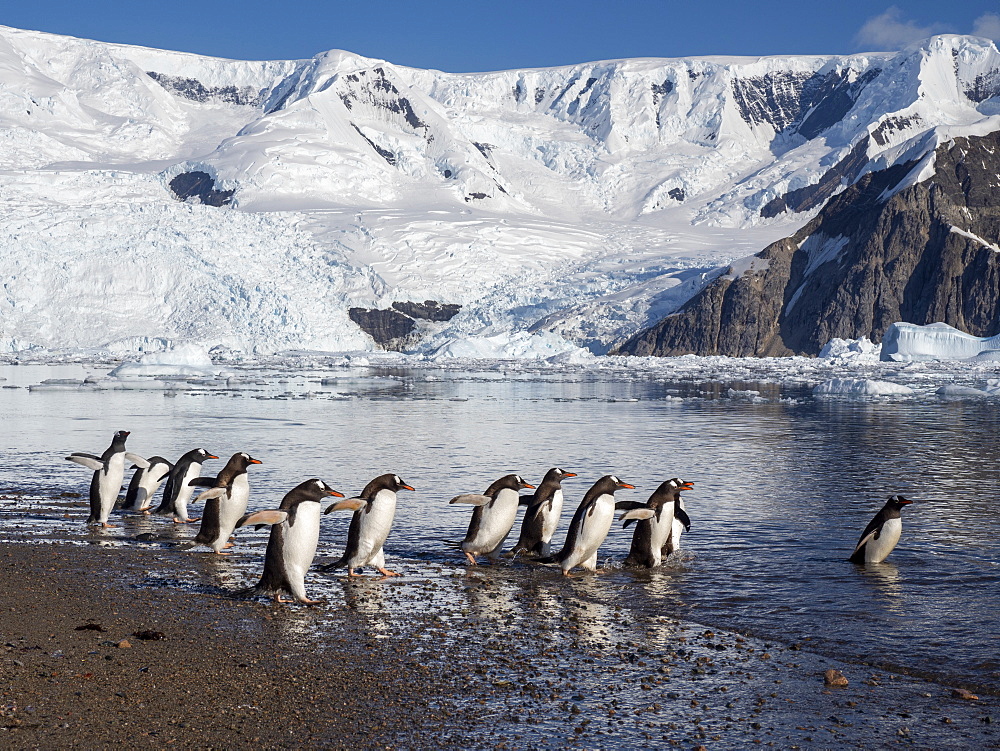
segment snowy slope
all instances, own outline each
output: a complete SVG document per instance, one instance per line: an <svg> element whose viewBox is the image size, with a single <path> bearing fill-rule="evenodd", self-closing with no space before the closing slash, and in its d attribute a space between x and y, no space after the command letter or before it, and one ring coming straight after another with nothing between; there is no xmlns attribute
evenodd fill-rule
<svg viewBox="0 0 1000 751"><path fill-rule="evenodd" d="M550 352L583 344L597 351L676 308L727 262L750 254L804 225L826 198L866 171L929 151L944 137L996 128L1000 106L1000 54L988 40L944 35L898 53L829 57L655 59L608 61L559 68L460 75L406 68L336 50L302 61L245 62L99 43L0 27L0 349L29 346L137 349L180 339L250 351L364 349L375 345L346 315L351 306L387 308L394 301L461 303L463 311L419 346L426 353L466 350L488 340L491 355L506 351L495 343L515 339L518 352ZM215 206L179 200L172 185L199 172L209 176Z"/></svg>

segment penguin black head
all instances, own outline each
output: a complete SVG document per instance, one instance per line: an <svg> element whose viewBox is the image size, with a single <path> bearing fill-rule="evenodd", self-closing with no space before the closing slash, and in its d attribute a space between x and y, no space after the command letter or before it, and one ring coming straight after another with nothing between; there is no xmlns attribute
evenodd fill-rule
<svg viewBox="0 0 1000 751"><path fill-rule="evenodd" d="M120 442L124 443L127 438L130 434L130 431L119 430L114 434L113 439L114 442Z"/></svg>
<svg viewBox="0 0 1000 751"><path fill-rule="evenodd" d="M373 499L381 490L388 490L394 492L401 490L405 490L414 491L415 489L404 481L397 475L390 473L377 477L370 482L363 490L360 497L369 500Z"/></svg>
<svg viewBox="0 0 1000 751"><path fill-rule="evenodd" d="M202 448L197 449L198 454L203 460L208 459L218 459L219 457L215 455L211 454L206 450Z"/></svg>
<svg viewBox="0 0 1000 751"><path fill-rule="evenodd" d="M614 484L616 488L635 489L635 486L621 480L616 476L610 474L607 478L610 482Z"/></svg>
<svg viewBox="0 0 1000 751"><path fill-rule="evenodd" d="M911 505L913 501L907 499L900 495L896 496L890 496L886 505L890 505L898 511L907 505Z"/></svg>
<svg viewBox="0 0 1000 751"><path fill-rule="evenodd" d="M560 482L564 479L577 476L577 474L572 472L568 472L559 467L553 467L548 471L543 479L543 483L548 482Z"/></svg>

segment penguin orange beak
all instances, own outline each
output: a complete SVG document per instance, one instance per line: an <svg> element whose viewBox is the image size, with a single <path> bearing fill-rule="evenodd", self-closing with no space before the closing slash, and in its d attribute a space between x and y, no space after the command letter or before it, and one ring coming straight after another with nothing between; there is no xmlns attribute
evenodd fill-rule
<svg viewBox="0 0 1000 751"><path fill-rule="evenodd" d="M576 477L578 476L577 473L568 472L570 473L565 473L564 477Z"/></svg>
<svg viewBox="0 0 1000 751"><path fill-rule="evenodd" d="M411 491L415 491L415 488L414 488L409 485L405 484L401 484L399 488Z"/></svg>
<svg viewBox="0 0 1000 751"><path fill-rule="evenodd" d="M625 489L635 489L635 486L624 482L618 482L617 487Z"/></svg>
<svg viewBox="0 0 1000 751"><path fill-rule="evenodd" d="M255 459L251 459L249 462L249 464L256 464L258 465L262 464L262 461Z"/></svg>
<svg viewBox="0 0 1000 751"><path fill-rule="evenodd" d="M346 497L344 495L344 494L337 491L331 489L331 490L326 491L326 494L332 496L342 498Z"/></svg>
<svg viewBox="0 0 1000 751"><path fill-rule="evenodd" d="M533 485L528 483L524 483L520 486L523 488L530 489L534 489L537 487Z"/></svg>
<svg viewBox="0 0 1000 751"><path fill-rule="evenodd" d="M680 487L680 489L685 490L689 490L693 489L695 483L691 482L684 482Z"/></svg>
<svg viewBox="0 0 1000 751"><path fill-rule="evenodd" d="M205 457L208 459L218 459L219 457L215 455L209 454Z"/></svg>

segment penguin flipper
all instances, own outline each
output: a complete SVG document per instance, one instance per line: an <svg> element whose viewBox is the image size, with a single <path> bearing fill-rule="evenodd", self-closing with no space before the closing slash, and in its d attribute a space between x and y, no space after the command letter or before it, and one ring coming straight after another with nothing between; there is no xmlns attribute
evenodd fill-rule
<svg viewBox="0 0 1000 751"><path fill-rule="evenodd" d="M213 487L203 492L193 499L195 503L221 497L227 493L227 489L223 487Z"/></svg>
<svg viewBox="0 0 1000 751"><path fill-rule="evenodd" d="M675 518L679 520L684 526L686 531L690 532L691 526L690 519L685 511L679 507L675 506L674 513Z"/></svg>
<svg viewBox="0 0 1000 751"><path fill-rule="evenodd" d="M643 507L632 509L627 511L618 517L618 521L626 520L626 525L622 525L627 527L627 521L634 520L648 519L654 517L656 512L652 509Z"/></svg>
<svg viewBox="0 0 1000 751"><path fill-rule="evenodd" d="M141 456L130 452L125 452L125 459L132 462L132 463L140 468L145 469L149 468L151 465L149 461Z"/></svg>
<svg viewBox="0 0 1000 751"><path fill-rule="evenodd" d="M615 506L615 510L633 510L647 507L646 503L635 501L616 501ZM648 517L636 517L639 518L650 518Z"/></svg>
<svg viewBox="0 0 1000 751"><path fill-rule="evenodd" d="M279 510L264 510L247 514L240 518L236 525L236 529L250 524L255 525L270 525L279 524L285 521L288 517L288 512Z"/></svg>
<svg viewBox="0 0 1000 751"><path fill-rule="evenodd" d="M519 495L519 506L528 506L529 508L536 503L536 495L535 493L527 495Z"/></svg>
<svg viewBox="0 0 1000 751"><path fill-rule="evenodd" d="M103 461L98 457L90 454L78 453L74 453L69 456L65 457L66 460L71 461L94 471L102 470L105 466Z"/></svg>
<svg viewBox="0 0 1000 751"><path fill-rule="evenodd" d="M365 506L367 502L363 499L359 498L348 498L339 500L329 506L324 513L328 513L339 510L350 510L355 511Z"/></svg>
<svg viewBox="0 0 1000 751"><path fill-rule="evenodd" d="M863 536L850 556L850 560L851 560L862 551L867 542L873 539L878 539L881 529L880 527L875 529Z"/></svg>
<svg viewBox="0 0 1000 751"><path fill-rule="evenodd" d="M347 558L346 554L337 560L328 564L326 564L316 567L321 571L330 571L342 567L346 565Z"/></svg>
<svg viewBox="0 0 1000 751"><path fill-rule="evenodd" d="M491 502L492 498L489 496L481 494L463 494L456 496L449 501L449 504L454 504L458 503L463 504L470 504L476 506L482 506Z"/></svg>
<svg viewBox="0 0 1000 751"><path fill-rule="evenodd" d="M216 478L210 477L197 477L188 482L188 487L213 487L216 482Z"/></svg>

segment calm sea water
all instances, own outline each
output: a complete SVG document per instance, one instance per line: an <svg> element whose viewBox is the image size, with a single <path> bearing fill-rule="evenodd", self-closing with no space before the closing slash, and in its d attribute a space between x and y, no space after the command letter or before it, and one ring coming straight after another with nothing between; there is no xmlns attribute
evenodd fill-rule
<svg viewBox="0 0 1000 751"><path fill-rule="evenodd" d="M620 569L632 535L616 524L600 553L610 570L593 578L595 597L636 612L665 613L850 660L873 661L913 673L1000 690L1000 521L1000 468L995 461L1000 409L996 400L892 402L814 400L807 392L782 392L774 385L616 381L585 374L550 376L442 371L362 371L315 373L246 372L240 385L206 387L175 395L152 391L29 391L24 388L0 388L0 492L28 491L20 509L10 499L0 502L0 540L129 543L137 533L156 530L183 540L195 530L158 519L125 519L115 532L90 532L83 525L89 472L62 460L69 451L102 452L115 429L130 429L129 450L173 458L199 445L224 458L205 465L206 474L217 473L230 453L245 450L265 463L251 469L253 508L275 507L285 491L307 478L319 476L350 496L382 472L396 472L419 490L400 496L399 513L386 549L390 567L409 575L446 576L464 570L462 555L451 543L463 537L471 509L446 504L458 492L479 492L500 475L515 471L534 483L555 464L580 474L565 483L567 509L555 542L560 543L574 505L597 477L610 472L637 486L618 497L643 501L661 481L676 476L696 483L685 499L693 527L680 556L651 573ZM845 561L863 528L889 495L901 493L919 502L904 510L902 540L886 563L861 568ZM49 378L82 377L91 370L80 366L0 367L1 385L22 387ZM243 533L227 574L236 584L255 579L266 535ZM342 548L349 519L325 517L319 552L330 556ZM545 573L525 564L513 564L501 574L513 587L522 575L544 589ZM727 397L730 388L760 390L764 401ZM310 595L331 594L335 585L320 579L310 583ZM82 499L53 499L61 489L84 494Z"/></svg>

